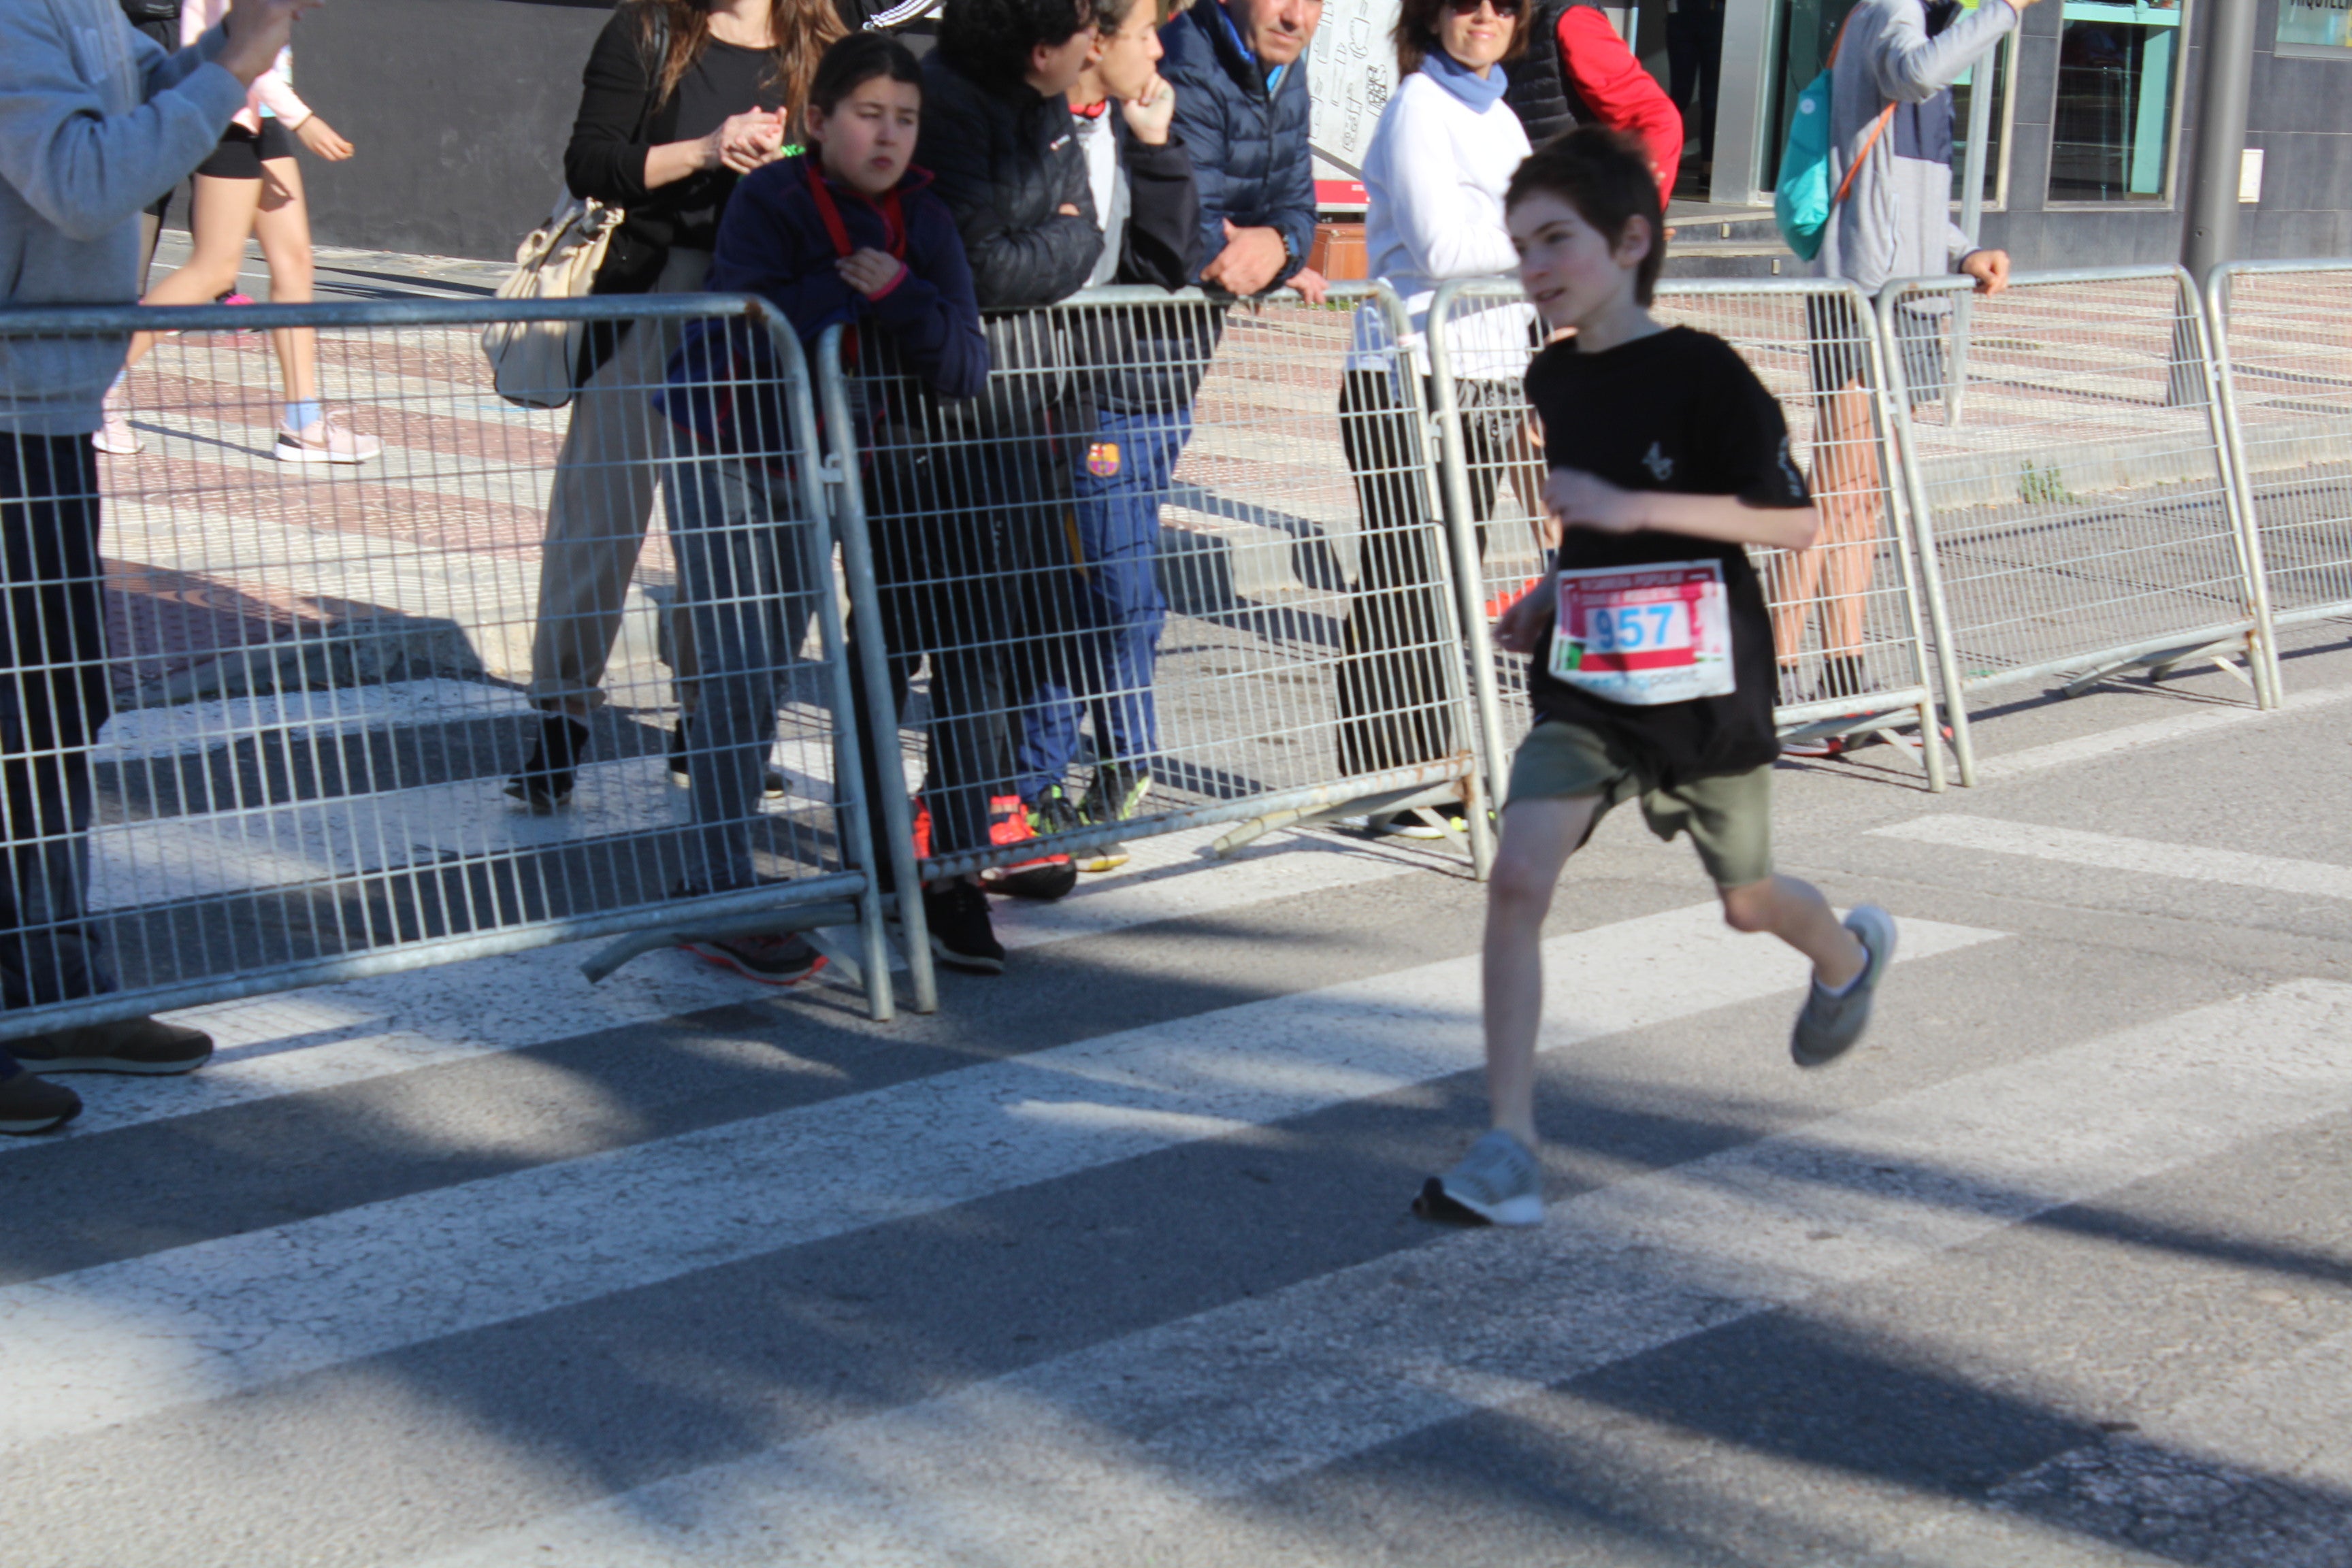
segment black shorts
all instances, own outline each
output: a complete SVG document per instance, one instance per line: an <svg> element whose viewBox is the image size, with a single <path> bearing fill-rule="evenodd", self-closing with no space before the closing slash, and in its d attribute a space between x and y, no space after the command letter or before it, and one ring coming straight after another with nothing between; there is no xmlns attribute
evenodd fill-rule
<svg viewBox="0 0 2352 1568"><path fill-rule="evenodd" d="M232 122L214 152L194 172L199 175L226 179L259 180L262 176L265 161L294 157L293 138L280 121L273 116L261 116L257 133Z"/></svg>
<svg viewBox="0 0 2352 1568"><path fill-rule="evenodd" d="M1827 395L1849 386L1870 384L1864 333L1873 329L1859 317L1847 297L1818 294L1806 299L1806 310L1811 383L1815 395ZM1929 314L1900 304L1893 313L1909 403L1915 406L1942 400L1948 370L1944 342L1945 316Z"/></svg>

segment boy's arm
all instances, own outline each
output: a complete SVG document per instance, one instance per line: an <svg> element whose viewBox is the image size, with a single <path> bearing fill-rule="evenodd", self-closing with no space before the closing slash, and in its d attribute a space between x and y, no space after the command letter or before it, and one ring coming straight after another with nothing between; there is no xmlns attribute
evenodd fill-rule
<svg viewBox="0 0 2352 1568"><path fill-rule="evenodd" d="M1563 525L1608 533L1627 533L1649 528L1715 542L1800 550L1811 547L1818 532L1818 512L1809 501L1799 506L1759 504L1736 496L1622 490L1592 474L1560 468L1552 471L1544 491L1547 506Z"/></svg>
<svg viewBox="0 0 2352 1568"><path fill-rule="evenodd" d="M1121 127L1118 131L1119 153L1129 181L1130 210L1117 279L1121 282L1150 284L1172 290L1187 286L1206 259L1202 251L1201 205L1194 179L1194 166L1181 141L1173 135L1161 145L1146 144Z"/></svg>
<svg viewBox="0 0 2352 1568"><path fill-rule="evenodd" d="M133 216L201 163L246 99L246 89L227 69L208 61L127 114L109 114L98 88L86 81L60 18L60 7L13 5L0 9L0 174L45 220L73 240L94 240Z"/></svg>
<svg viewBox="0 0 2352 1568"><path fill-rule="evenodd" d="M855 320L859 298L834 267L830 257L806 257L770 181L756 174L738 187L722 217L705 285L712 292L758 294L784 312L804 342L814 342L827 326Z"/></svg>
<svg viewBox="0 0 2352 1568"><path fill-rule="evenodd" d="M940 133L923 138L917 158L934 174L936 190L956 217L979 296L991 307L1025 307L1053 304L1082 287L1099 257L1103 237L1096 223L1082 160L1075 160L1077 180L1073 198L1066 168L1053 171L1064 179L1056 204L1075 205L1076 215L1056 213L1032 228L1013 228L999 214L985 139Z"/></svg>
<svg viewBox="0 0 2352 1568"><path fill-rule="evenodd" d="M942 217L938 242L927 247L926 274L904 269L896 283L870 304L876 321L892 333L908 363L940 397L956 402L977 396L984 388L990 367L990 351L981 325L970 266L950 224Z"/></svg>

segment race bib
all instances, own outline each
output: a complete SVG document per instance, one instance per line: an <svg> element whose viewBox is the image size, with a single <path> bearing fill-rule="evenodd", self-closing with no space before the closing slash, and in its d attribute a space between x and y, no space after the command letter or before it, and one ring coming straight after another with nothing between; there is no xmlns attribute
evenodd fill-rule
<svg viewBox="0 0 2352 1568"><path fill-rule="evenodd" d="M1702 562L1559 572L1556 622L1549 670L1555 679L1606 700L1632 706L1650 706L1729 694L1736 689L1728 607L1720 563Z"/></svg>

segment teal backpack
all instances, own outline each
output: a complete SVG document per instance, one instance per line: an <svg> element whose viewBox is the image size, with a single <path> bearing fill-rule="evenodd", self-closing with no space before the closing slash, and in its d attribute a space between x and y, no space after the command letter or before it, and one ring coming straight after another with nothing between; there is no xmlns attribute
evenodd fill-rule
<svg viewBox="0 0 2352 1568"><path fill-rule="evenodd" d="M1835 207L1846 199L1857 172L1893 114L1895 104L1888 104L1832 195L1828 180L1832 133L1832 95L1833 68L1851 11L1840 28L1823 68L1799 95L1780 160L1774 197L1775 224L1789 247L1801 258L1811 262L1819 253L1824 230Z"/></svg>

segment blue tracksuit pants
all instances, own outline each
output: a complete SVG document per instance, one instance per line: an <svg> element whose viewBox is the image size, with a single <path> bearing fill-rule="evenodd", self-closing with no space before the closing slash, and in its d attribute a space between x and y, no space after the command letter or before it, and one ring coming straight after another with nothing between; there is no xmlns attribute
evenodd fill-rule
<svg viewBox="0 0 2352 1568"><path fill-rule="evenodd" d="M1185 410L1131 415L1103 414L1085 451L1072 466L1080 631L1066 668L1040 687L1025 716L1018 756L1023 797L1034 801L1048 786L1065 783L1078 752L1081 721L1091 715L1098 760L1141 763L1159 749L1152 690L1158 644L1168 609L1157 575L1160 507L1168 496L1172 470L1192 432L1192 414Z"/></svg>

